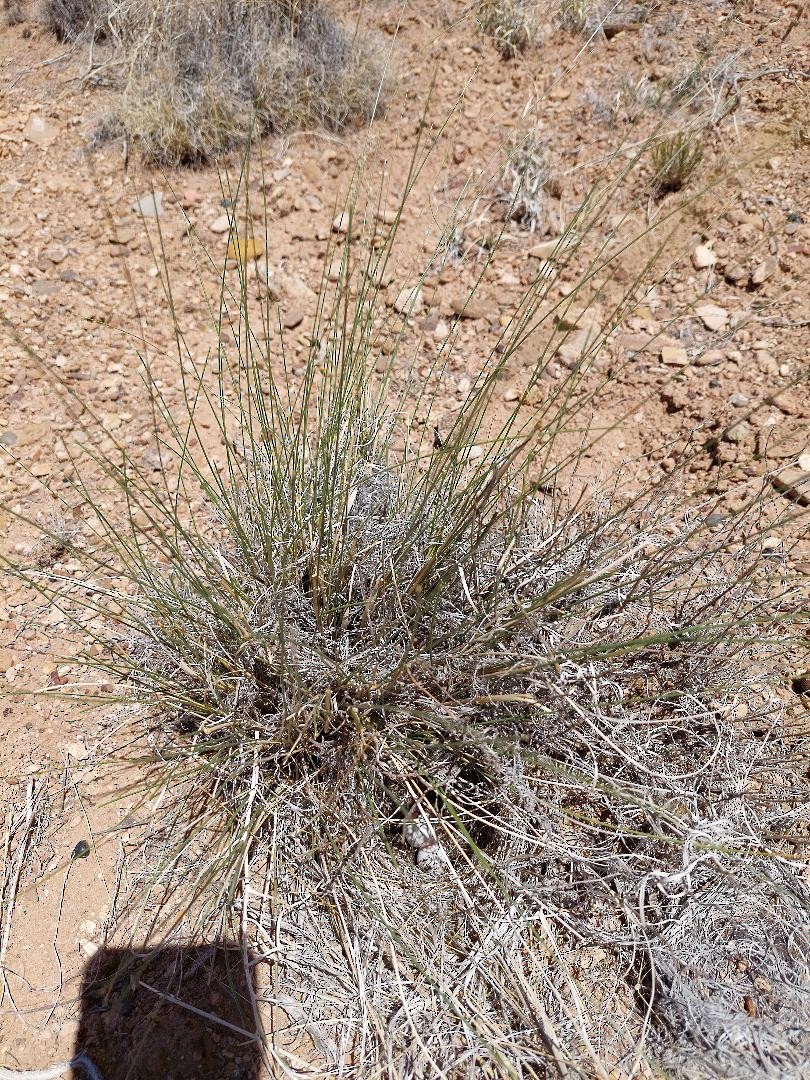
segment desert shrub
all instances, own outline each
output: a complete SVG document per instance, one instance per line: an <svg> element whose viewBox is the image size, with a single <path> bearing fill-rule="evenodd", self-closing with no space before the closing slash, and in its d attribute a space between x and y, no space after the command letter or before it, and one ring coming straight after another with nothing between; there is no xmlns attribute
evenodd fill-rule
<svg viewBox="0 0 810 1080"><path fill-rule="evenodd" d="M512 58L525 50L536 37L537 27L532 3L528 0L478 0L477 19L481 31L491 37L500 55L507 59Z"/></svg>
<svg viewBox="0 0 810 1080"><path fill-rule="evenodd" d="M381 103L387 67L381 46L374 36L350 32L313 0L292 5L284 0L224 2L220 0L173 0L167 3L112 3L108 0L48 0L48 21L64 38L103 37L111 54L103 68L114 73L122 92L116 112L122 128L161 164L200 163L243 141L254 123L259 133L322 126L334 131L369 119Z"/></svg>
<svg viewBox="0 0 810 1080"><path fill-rule="evenodd" d="M653 482L637 496L620 496L610 482L576 493L578 456L599 434L569 441L593 401L588 365L631 306L640 284L633 281L574 369L562 374L529 417L518 405L497 425L491 415L502 375L527 339L536 343L525 394L547 380L568 308L586 283L612 273L611 259L590 261L571 294L555 302L547 276L538 275L446 431L433 433L430 391L417 384L401 388L379 366L381 290L397 224L385 236L345 240L337 282L324 281L303 373L291 378L269 313L254 306L255 269L223 276L213 355L203 360L179 338L184 406L171 405L145 362L143 376L158 423L158 476L120 443L94 455L121 504L110 509L79 476L77 492L93 519L93 536L69 551L84 573L18 566L15 572L69 615L90 647L76 658L130 707L115 728L124 769L137 765L147 820L142 868L133 874L129 932L211 934L236 924L274 968L264 1002L291 1020L267 1056L290 1072L305 1044L324 1075L351 1068L368 1077L605 1075L655 1063L679 1076L799 1074L809 1050L802 1009L808 975L808 887L790 846L802 791L778 701L763 688L766 665L785 646L794 599L761 559L760 503L720 533L705 528L706 509ZM557 253L574 252L614 200L608 184L582 205ZM201 404L220 430L218 463L199 417ZM780 802L759 797L779 779Z"/></svg>
<svg viewBox="0 0 810 1080"><path fill-rule="evenodd" d="M45 23L63 40L75 40L83 37L94 38L103 35L108 14L113 10L110 0L46 0L43 9Z"/></svg>
<svg viewBox="0 0 810 1080"><path fill-rule="evenodd" d="M683 187L699 166L703 158L703 152L697 137L689 132L681 132L665 137L656 142L651 151L651 160L654 172L653 181L654 186L660 194L678 191Z"/></svg>

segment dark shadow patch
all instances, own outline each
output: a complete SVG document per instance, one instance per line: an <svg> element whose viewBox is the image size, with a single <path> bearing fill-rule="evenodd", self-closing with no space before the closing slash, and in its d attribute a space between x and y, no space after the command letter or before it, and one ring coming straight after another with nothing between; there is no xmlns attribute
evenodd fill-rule
<svg viewBox="0 0 810 1080"><path fill-rule="evenodd" d="M75 1053L87 1056L105 1080L257 1080L262 1046L254 1036L255 1022L251 998L256 986L249 983L241 950L219 944L196 947L169 947L143 952L121 949L103 949L87 963L82 981L80 1022ZM250 980L255 967L249 955Z"/></svg>

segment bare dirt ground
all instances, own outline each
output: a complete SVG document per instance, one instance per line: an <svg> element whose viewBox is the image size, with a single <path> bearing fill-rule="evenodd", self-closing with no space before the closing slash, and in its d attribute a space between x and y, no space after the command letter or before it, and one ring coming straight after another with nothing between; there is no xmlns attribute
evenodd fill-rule
<svg viewBox="0 0 810 1080"><path fill-rule="evenodd" d="M715 63L728 60L737 104L706 140L704 162L690 185L696 192L721 172L726 180L697 197L679 221L671 244L679 261L601 351L598 370L620 372L600 396L592 422L613 429L584 469L621 473L630 487L673 470L695 430L700 445L684 478L698 492L714 494L718 516L737 510L773 468L810 471L810 396L802 382L810 357L810 14L780 3L676 3L619 33L587 39L556 26L550 11L541 41L515 60L503 61L460 4L412 1L403 8L375 1L361 13L391 41L399 80L387 112L368 131L338 138L317 133L265 140L269 227L267 260L293 360L301 357L331 227L362 155L388 161L390 206L396 205L433 80L427 120L448 127L406 208L389 302L394 316L401 290L415 283L465 186L497 171L509 135L537 128L557 177L545 199L545 219L533 233L511 223L461 326L452 362L439 378L438 425L458 407L492 342L539 266L541 244L558 235L586 191L596 163L627 135L627 87L656 84L695 65L705 43L711 41ZM154 188L162 194L161 232L176 310L193 348L203 351L213 338L190 227L221 264L228 244L220 174L216 169L152 171L120 142L91 145L114 90L86 83L87 49L59 42L36 20L0 29L0 310L17 337L0 327L0 447L0 504L45 517L62 496L81 529L82 505L71 485L76 465L62 443L81 429L80 410L64 388L69 385L134 453L150 444L150 421L138 383L137 343L147 337L170 401L177 392L170 318L154 259L155 223L133 207ZM77 1005L83 968L112 921L127 842L127 797L111 798L107 781L92 771L111 723L90 710L26 693L67 680L58 656L72 649L61 614L8 579L0 591L0 776L6 862L27 835L13 920L0 926L5 990L0 989L0 1065L33 1068L70 1057L79 1024ZM455 257L431 269L408 327L402 365L428 366L481 268L481 232L497 220L497 206L483 201L483 219L462 221ZM677 196L611 211L618 242L662 217ZM44 558L33 535L0 508L0 544L25 562ZM810 559L800 529L776 535L772 555L790 540L789 560L810 575ZM514 401L522 374L518 358L502 389L505 406ZM637 270L635 254L615 271L616 296ZM60 869L78 841L90 841L90 855ZM563 271L556 285L562 297L574 271ZM19 344L24 341L45 363L37 366ZM123 821L112 840L92 841ZM606 311L612 298L609 290L595 300ZM548 375L566 368L564 350Z"/></svg>

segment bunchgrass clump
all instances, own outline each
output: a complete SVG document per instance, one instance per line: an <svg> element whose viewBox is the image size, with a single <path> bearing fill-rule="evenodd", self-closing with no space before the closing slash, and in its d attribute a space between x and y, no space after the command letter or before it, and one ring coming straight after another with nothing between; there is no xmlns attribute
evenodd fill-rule
<svg viewBox="0 0 810 1080"><path fill-rule="evenodd" d="M690 132L681 132L662 138L654 144L651 150L651 162L654 170L653 185L660 195L681 190L695 172L703 159L703 151L697 136Z"/></svg>
<svg viewBox="0 0 810 1080"><path fill-rule="evenodd" d="M121 89L120 101L113 111L124 132L160 164L201 163L232 147L242 145L250 131L277 132L320 127L335 131L370 120L383 103L388 59L377 37L345 28L316 0L239 0L233 3L216 0L124 0L48 0L45 16L61 37L98 40L102 69Z"/></svg>
<svg viewBox="0 0 810 1080"><path fill-rule="evenodd" d="M491 37L499 54L506 59L512 58L525 51L536 38L538 31L534 9L535 5L529 0L477 0L477 20L481 31Z"/></svg>
<svg viewBox="0 0 810 1080"><path fill-rule="evenodd" d="M634 495L580 476L582 453L600 442L585 422L600 380L592 362L644 288L637 279L614 304L573 369L555 373L554 359L571 307L612 274L611 257L598 250L562 301L539 273L452 420L436 430L437 394L430 379L400 382L396 349L381 366L380 342L389 332L380 297L396 234L353 228L376 214L354 201L336 282L326 276L302 371L290 372L272 306L251 265L223 272L212 355L201 359L176 327L183 405L171 404L144 353L143 378L155 422L159 469L144 466L113 434L110 453L88 451L118 498L107 506L92 484L77 481L95 535L69 552L85 569L69 576L39 565L16 570L71 618L88 647L76 657L127 705L120 758L129 775L136 764L148 821L128 915L131 935L239 933L273 967L258 1004L289 1018L266 1037L266 1056L273 1067L392 1078L607 1075L661 1067L682 1076L773 1075L807 1061L808 889L792 845L795 776L780 706L762 681L794 614L789 586L770 578L761 559L760 502L719 534L705 528L706 508L654 483ZM550 387L531 413L518 405L498 420L497 392L511 359L530 345L534 359L523 392ZM557 260L572 259L616 196L608 183L575 214ZM430 373L441 373L455 344L452 332ZM780 802L766 794L780 777Z"/></svg>

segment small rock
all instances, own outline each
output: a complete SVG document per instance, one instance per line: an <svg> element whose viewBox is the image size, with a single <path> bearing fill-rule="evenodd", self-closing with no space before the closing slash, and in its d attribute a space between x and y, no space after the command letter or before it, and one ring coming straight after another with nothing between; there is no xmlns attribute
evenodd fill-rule
<svg viewBox="0 0 810 1080"><path fill-rule="evenodd" d="M726 441L730 443L736 444L746 441L752 434L752 430L749 424L743 420L729 427L723 436Z"/></svg>
<svg viewBox="0 0 810 1080"><path fill-rule="evenodd" d="M467 377L462 377L457 384L456 389L456 393L462 396L467 395L471 388L471 380Z"/></svg>
<svg viewBox="0 0 810 1080"><path fill-rule="evenodd" d="M781 494L802 506L810 506L810 473L798 468L791 467L782 470L772 478L772 486Z"/></svg>
<svg viewBox="0 0 810 1080"><path fill-rule="evenodd" d="M442 320L439 320L433 330L432 335L435 341L440 342L446 340L450 332L447 323Z"/></svg>
<svg viewBox="0 0 810 1080"><path fill-rule="evenodd" d="M504 390L502 397L505 402L514 402L520 399L520 392L514 387L509 387Z"/></svg>
<svg viewBox="0 0 810 1080"><path fill-rule="evenodd" d="M34 144L42 146L51 144L58 134L58 129L39 116L34 113L30 118L23 131L23 137Z"/></svg>
<svg viewBox="0 0 810 1080"><path fill-rule="evenodd" d="M220 234L225 233L231 229L232 219L227 213L223 213L216 218L209 227L213 233Z"/></svg>
<svg viewBox="0 0 810 1080"><path fill-rule="evenodd" d="M79 939L79 945L80 949L83 954L88 957L92 957L96 955L100 948L99 944L88 939Z"/></svg>
<svg viewBox="0 0 810 1080"><path fill-rule="evenodd" d="M689 361L687 350L681 346L665 345L660 350L661 359L664 364L676 366L683 366L688 365Z"/></svg>
<svg viewBox="0 0 810 1080"><path fill-rule="evenodd" d="M203 197L201 193L195 189L189 188L183 190L181 196L181 207L186 210L191 209L197 206L203 201Z"/></svg>
<svg viewBox="0 0 810 1080"><path fill-rule="evenodd" d="M453 149L453 160L455 164L461 164L468 155L469 149L467 145L463 143L455 143Z"/></svg>
<svg viewBox="0 0 810 1080"><path fill-rule="evenodd" d="M751 283L755 286L759 286L772 277L776 272L778 268L778 261L774 258L768 258L758 265L754 270L751 276Z"/></svg>
<svg viewBox="0 0 810 1080"><path fill-rule="evenodd" d="M39 297L45 297L50 295L56 291L59 287L58 282L44 280L40 280L32 283L30 287L31 295Z"/></svg>
<svg viewBox="0 0 810 1080"><path fill-rule="evenodd" d="M782 546L782 542L779 537L770 535L764 538L762 542L762 549L763 553L773 553L779 551Z"/></svg>
<svg viewBox="0 0 810 1080"><path fill-rule="evenodd" d="M335 217L332 223L332 231L341 235L348 235L351 224L351 234L353 238L359 236L360 230L360 222L347 209Z"/></svg>
<svg viewBox="0 0 810 1080"><path fill-rule="evenodd" d="M737 262L726 266L723 272L725 280L731 284L743 287L746 285L749 279L749 274L746 268L741 264Z"/></svg>
<svg viewBox="0 0 810 1080"><path fill-rule="evenodd" d="M45 249L44 254L53 264L58 265L68 256L68 250L63 245L55 244Z"/></svg>
<svg viewBox="0 0 810 1080"><path fill-rule="evenodd" d="M467 456L469 460L477 460L483 457L484 453L484 448L478 445L473 445L469 450Z"/></svg>
<svg viewBox="0 0 810 1080"><path fill-rule="evenodd" d="M155 191L144 196L137 200L132 206L133 211L140 214L145 217L151 217L156 218L164 215L163 198L163 193L159 191Z"/></svg>
<svg viewBox="0 0 810 1080"><path fill-rule="evenodd" d="M555 314L554 319L556 327L562 331L586 330L592 333L598 332L601 318L601 311L594 306L581 308L569 307Z"/></svg>
<svg viewBox="0 0 810 1080"><path fill-rule="evenodd" d="M802 471L810 473L810 451L799 455L797 462L798 466Z"/></svg>
<svg viewBox="0 0 810 1080"><path fill-rule="evenodd" d="M367 279L380 288L386 288L391 284L394 279L394 272L392 268L387 266L378 266L370 268L365 272Z"/></svg>
<svg viewBox="0 0 810 1080"><path fill-rule="evenodd" d="M410 316L418 314L422 309L424 305L421 294L421 290L418 286L411 288L405 288L401 290L396 297L392 306L397 313Z"/></svg>
<svg viewBox="0 0 810 1080"><path fill-rule="evenodd" d="M799 414L801 410L797 397L787 393L783 392L767 396L764 403L774 406L786 415L790 416Z"/></svg>
<svg viewBox="0 0 810 1080"><path fill-rule="evenodd" d="M490 312L486 305L480 300L475 297L464 296L451 298L450 303L450 309L452 314L460 318L475 320L489 318Z"/></svg>
<svg viewBox="0 0 810 1080"><path fill-rule="evenodd" d="M376 220L381 224L388 226L394 225L397 221L399 214L399 210L391 208L393 209L381 209L376 214Z"/></svg>
<svg viewBox="0 0 810 1080"><path fill-rule="evenodd" d="M529 256L535 258L543 260L548 260L561 257L566 248L570 246L574 238L572 234L568 233L553 239L539 243L530 248L528 252Z"/></svg>
<svg viewBox="0 0 810 1080"><path fill-rule="evenodd" d="M708 350L696 357L695 362L696 366L712 366L722 362L725 358L724 353L718 350Z"/></svg>
<svg viewBox="0 0 810 1080"><path fill-rule="evenodd" d="M714 265L717 260L717 256L708 245L698 245L694 250L692 254L692 260L693 264L696 269L705 269Z"/></svg>
<svg viewBox="0 0 810 1080"><path fill-rule="evenodd" d="M10 429L7 429L0 433L0 444L9 447L16 445L18 441L18 437L16 433Z"/></svg>
<svg viewBox="0 0 810 1080"><path fill-rule="evenodd" d="M729 320L728 312L718 306L711 304L706 304L696 308L695 313L701 320L706 328L712 331L718 331L724 328Z"/></svg>
<svg viewBox="0 0 810 1080"><path fill-rule="evenodd" d="M7 240L12 240L17 238L23 234L26 230L27 226L26 222L16 221L7 221L5 222L0 222L0 238Z"/></svg>
<svg viewBox="0 0 810 1080"><path fill-rule="evenodd" d="M728 399L728 404L736 408L741 408L747 406L751 400L746 395L739 392L733 392Z"/></svg>
<svg viewBox="0 0 810 1080"><path fill-rule="evenodd" d="M281 321L285 329L293 329L303 322L305 315L303 308L295 306L291 306L282 311Z"/></svg>

